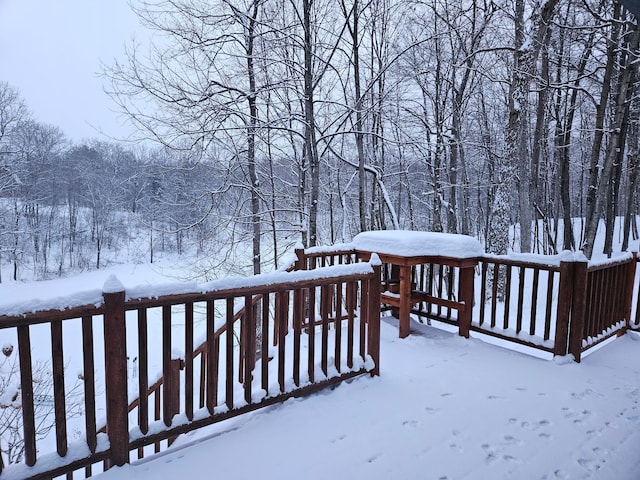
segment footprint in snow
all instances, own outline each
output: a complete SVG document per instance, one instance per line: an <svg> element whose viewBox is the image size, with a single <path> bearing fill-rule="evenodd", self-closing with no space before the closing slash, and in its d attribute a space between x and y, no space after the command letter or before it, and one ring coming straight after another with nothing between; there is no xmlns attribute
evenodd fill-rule
<svg viewBox="0 0 640 480"><path fill-rule="evenodd" d="M591 415L590 411L586 409L579 411L573 410L567 407L563 407L564 414L563 414L566 419L573 419L573 423L577 424L581 423Z"/></svg>
<svg viewBox="0 0 640 480"><path fill-rule="evenodd" d="M560 479L566 479L569 477L560 470L555 470L554 473L554 477Z"/></svg>
<svg viewBox="0 0 640 480"><path fill-rule="evenodd" d="M579 465L585 468L591 472L594 472L600 469L601 466L600 463L591 459L579 459L578 462Z"/></svg>
<svg viewBox="0 0 640 480"><path fill-rule="evenodd" d="M488 464L495 462L498 458L498 452L494 451L494 449L488 444L482 444L481 446L483 450L485 450L486 454L485 461Z"/></svg>
<svg viewBox="0 0 640 480"><path fill-rule="evenodd" d="M454 442L450 444L449 443L449 448L453 450L455 450L459 452L463 452L464 450L462 446Z"/></svg>
<svg viewBox="0 0 640 480"><path fill-rule="evenodd" d="M529 421L524 421L520 423L520 427L528 430L535 431L547 426L551 425L551 421L544 419L543 419L533 423L527 422Z"/></svg>
<svg viewBox="0 0 640 480"><path fill-rule="evenodd" d="M515 437L511 435L508 435L504 436L504 438L505 442L509 445L515 445L520 443L520 441Z"/></svg>
<svg viewBox="0 0 640 480"><path fill-rule="evenodd" d="M377 454L370 456L367 460L368 463L372 463L376 461L380 456L380 454Z"/></svg>
<svg viewBox="0 0 640 480"><path fill-rule="evenodd" d="M609 451L605 449L598 447L594 447L592 450L594 453L602 457L606 457L609 453Z"/></svg>

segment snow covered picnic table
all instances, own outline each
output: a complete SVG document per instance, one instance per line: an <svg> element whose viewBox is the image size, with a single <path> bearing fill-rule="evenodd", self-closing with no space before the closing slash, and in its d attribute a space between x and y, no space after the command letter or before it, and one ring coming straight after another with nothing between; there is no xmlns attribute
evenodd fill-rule
<svg viewBox="0 0 640 480"><path fill-rule="evenodd" d="M381 296L382 302L396 308L399 321L399 337L404 338L410 334L410 316L412 305L424 301L453 308L458 311L458 320L461 335L468 337L472 310L474 290L474 269L478 262L478 257L484 253L481 244L473 237L462 235L432 232L421 232L400 230L365 231L355 236L352 242L363 260L368 260L372 252L378 254L382 262L391 265L391 282L398 285L398 292L383 292ZM423 264L435 264L460 268L458 301L434 297L425 292L412 289L412 267Z"/></svg>

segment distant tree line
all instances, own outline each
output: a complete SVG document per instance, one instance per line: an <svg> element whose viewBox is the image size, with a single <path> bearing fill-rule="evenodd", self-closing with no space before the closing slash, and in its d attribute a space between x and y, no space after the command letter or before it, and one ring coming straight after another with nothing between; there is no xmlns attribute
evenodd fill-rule
<svg viewBox="0 0 640 480"><path fill-rule="evenodd" d="M21 271L30 277L43 278L76 270L98 269L113 261L128 257L132 261L152 261L159 252L183 253L202 252L215 247L215 241L224 238L219 231L241 240L246 233L238 212L230 208L220 209L221 201L238 172L223 169L217 170L186 155L164 149L129 148L118 143L93 140L78 144L71 143L57 127L42 124L33 119L16 90L5 83L0 83L0 97L2 101L0 136L0 263L11 266L10 277L18 280ZM238 230L229 234L231 222ZM241 210L241 200L236 209Z"/></svg>
<svg viewBox="0 0 640 480"><path fill-rule="evenodd" d="M605 254L613 252L614 218L623 217L623 249L637 235L638 145L640 114L638 66L639 33L636 19L612 0L430 0L395 2L388 0L167 0L139 3L136 12L154 35L149 45L130 45L124 59L104 68L105 89L137 128L140 139L160 147L135 150L102 142L68 148L63 141L40 144L31 154L13 147L1 154L2 254L5 260L28 247L15 248L16 218L28 225L35 205L48 205L34 224L45 225L50 204L73 211L64 189L74 191L80 205L92 212L85 229L94 264L117 226L100 227L126 217L108 214L115 210L136 213L148 236L161 234L178 252L186 236L197 245L233 224L251 243L253 272L257 273L295 240L310 245L347 241L361 230L388 228L422 229L470 234L484 240L488 251L501 254L510 250L552 253L568 247L592 255L596 229L602 221L606 232ZM64 225L50 230L70 239L52 263L73 257L72 213ZM9 170L31 164L31 187ZM66 168L83 174L77 182L63 173ZM57 129L31 124L57 138ZM0 145L15 145L15 141L0 137ZM43 175L47 167L56 170L56 175ZM57 174L60 188L51 187Z"/></svg>

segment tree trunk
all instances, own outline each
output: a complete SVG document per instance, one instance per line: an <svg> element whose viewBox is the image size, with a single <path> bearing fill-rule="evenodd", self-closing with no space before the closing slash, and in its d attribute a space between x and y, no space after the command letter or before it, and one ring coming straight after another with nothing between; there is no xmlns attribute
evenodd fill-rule
<svg viewBox="0 0 640 480"><path fill-rule="evenodd" d="M311 11L312 5L312 0L303 0L304 57L304 95L305 125L304 130L305 152L310 168L311 192L309 212L309 246L315 246L318 240L317 235L317 225L320 177L320 165L318 155L315 128L314 99L314 92L312 62L313 58L312 29Z"/></svg>
<svg viewBox="0 0 640 480"><path fill-rule="evenodd" d="M366 189L366 181L365 160L363 122L363 100L361 84L359 43L359 17L360 13L358 0L354 0L351 12L353 19L351 25L348 18L349 13L343 1L342 6L350 32L352 47L353 83L355 96L355 112L356 118L354 134L358 159L358 195L359 215L360 231L368 231Z"/></svg>
<svg viewBox="0 0 640 480"><path fill-rule="evenodd" d="M253 234L252 243L253 257L252 261L254 274L260 274L261 268L261 228L259 183L257 175L255 146L257 118L258 114L256 103L256 83L254 65L254 52L255 26L260 2L254 2L250 18L248 20L248 26L246 42L247 54L247 72L249 84L249 91L247 98L249 109L249 123L247 131L248 152L247 155L249 177L251 184L250 188L251 196L251 217Z"/></svg>
<svg viewBox="0 0 640 480"><path fill-rule="evenodd" d="M620 26L621 5L616 2L614 6L613 20L607 51L607 61L603 77L599 101L597 105L594 130L594 138L590 157L589 182L587 187L584 242L588 242L589 235L586 231L594 220L596 231L600 216L600 212L596 207L596 198L600 171L599 166L600 155L604 134L604 125L611 89L611 85L617 63L617 52L619 48ZM590 259L593 246L583 242L581 248ZM597 216L597 220L592 219Z"/></svg>
<svg viewBox="0 0 640 480"><path fill-rule="evenodd" d="M634 207L638 180L638 137L640 133L638 126L638 112L634 107L634 118L629 127L629 140L627 156L628 160L629 179L628 194L625 210L624 221L623 240L621 250L624 251L628 250L632 221L635 225L635 211ZM636 94L637 96L637 88L635 88Z"/></svg>
<svg viewBox="0 0 640 480"><path fill-rule="evenodd" d="M637 69L637 53L639 42L639 32L636 28L631 34L627 47L628 55L621 74L609 141L609 147L605 157L601 176L598 185L605 186L611 181L615 162L624 146L622 142L627 125L626 121L629 96L632 90L631 85ZM587 219L585 231L584 254L590 259L592 255L601 212L608 192L608 188L597 188L590 213Z"/></svg>
<svg viewBox="0 0 640 480"><path fill-rule="evenodd" d="M524 17L524 0L516 0L515 33L515 51L509 95L509 117L506 134L506 154L500 169L500 182L496 196L499 200L498 212L494 212L494 218L497 214L508 215L509 209L503 209L508 203L510 186L517 172L519 179L518 190L521 252L531 251L531 234L532 210L529 179L531 174L531 165L528 150L528 131L527 124L529 85L534 71L542 43L559 0L547 0L537 12L532 13L533 29L529 37L526 41ZM510 223L508 218L495 218L497 224L491 231L496 235L505 237L509 234L496 227ZM508 245L508 238L497 238L493 245L502 249ZM506 251L495 251L491 253L506 253Z"/></svg>

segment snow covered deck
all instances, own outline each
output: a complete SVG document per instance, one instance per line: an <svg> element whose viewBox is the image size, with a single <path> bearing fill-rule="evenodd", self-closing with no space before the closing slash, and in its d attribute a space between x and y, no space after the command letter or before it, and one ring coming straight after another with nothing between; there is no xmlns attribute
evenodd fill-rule
<svg viewBox="0 0 640 480"><path fill-rule="evenodd" d="M321 480L327 479L376 480L403 479L541 479L564 478L601 480L638 478L640 434L640 368L637 359L640 343L627 337L589 357L587 362L555 364L472 340L468 341L426 326L406 341L397 341L395 326L382 322L383 365L380 378L360 377L333 390L241 417L180 438L168 452L105 473L98 478L106 480L156 480L160 478L221 478L230 479L265 478Z"/></svg>

